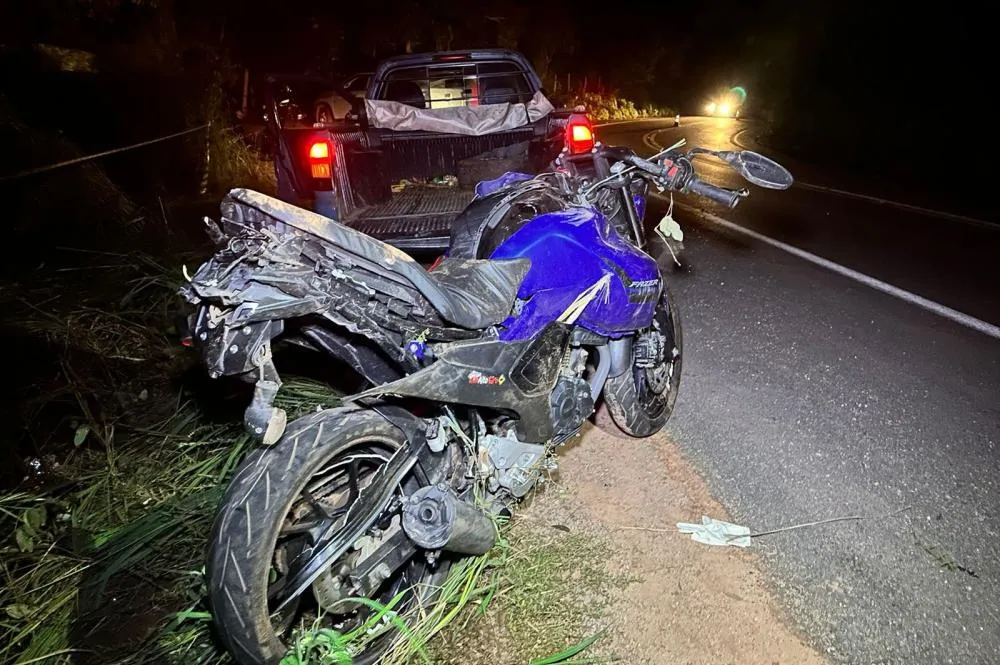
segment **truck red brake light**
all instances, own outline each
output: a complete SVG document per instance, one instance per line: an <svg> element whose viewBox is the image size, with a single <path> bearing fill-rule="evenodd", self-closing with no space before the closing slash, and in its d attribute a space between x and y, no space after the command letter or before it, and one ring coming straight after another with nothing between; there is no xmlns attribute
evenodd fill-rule
<svg viewBox="0 0 1000 665"><path fill-rule="evenodd" d="M310 159L317 160L329 159L329 144L323 140L312 144L309 151Z"/></svg>
<svg viewBox="0 0 1000 665"><path fill-rule="evenodd" d="M591 151L595 145L595 139L592 128L588 122L573 119L567 126L567 143L571 154L581 154Z"/></svg>
<svg viewBox="0 0 1000 665"><path fill-rule="evenodd" d="M316 141L309 146L309 159L311 175L312 178L330 178L332 174L330 144L326 141Z"/></svg>

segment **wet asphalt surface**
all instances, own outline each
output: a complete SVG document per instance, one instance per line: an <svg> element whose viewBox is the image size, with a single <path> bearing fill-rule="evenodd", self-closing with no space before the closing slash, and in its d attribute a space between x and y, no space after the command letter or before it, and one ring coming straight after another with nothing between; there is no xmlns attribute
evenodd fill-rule
<svg viewBox="0 0 1000 665"><path fill-rule="evenodd" d="M1000 663L1000 340L986 336L764 244L712 225L698 212L685 207L674 215L685 230L684 269L673 272L671 287L680 304L684 327L684 376L677 408L668 430L736 521L756 532L832 517L864 515L873 519L839 522L762 537L753 542L792 622L834 663ZM676 199L990 323L1000 325L1000 228L959 223L878 204L799 188L779 193L752 188L751 197L733 211L685 197ZM732 150L730 139L744 125L725 119L685 119L680 128L650 121L599 128L599 138L649 155L648 136L665 147L684 135L690 144ZM849 177L788 162L799 180L843 189ZM702 177L724 186L742 185L735 173L698 160ZM652 201L646 221L658 221L666 206Z"/></svg>

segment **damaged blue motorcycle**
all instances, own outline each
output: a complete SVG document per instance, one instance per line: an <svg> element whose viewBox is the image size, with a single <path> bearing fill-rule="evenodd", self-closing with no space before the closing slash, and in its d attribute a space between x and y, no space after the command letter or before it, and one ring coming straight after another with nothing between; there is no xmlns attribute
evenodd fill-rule
<svg viewBox="0 0 1000 665"><path fill-rule="evenodd" d="M551 170L535 175L512 173L478 184L475 197L453 225L449 250L429 269L400 250L330 219L251 190L233 189L222 203L220 223L205 221L219 251L192 276L181 292L193 308L188 331L212 377L240 376L254 386L244 423L262 442L242 463L222 500L212 534L207 572L211 605L220 636L238 663L277 663L287 651L293 628L316 619L341 633L369 625L355 664L376 663L400 635L387 614L372 627L373 606L391 604L393 616L405 619L430 603L453 562L490 551L497 539L496 515L507 515L555 464L555 452L602 408L625 436L648 437L664 428L677 398L683 355L679 312L654 259L644 251L643 217L650 190L690 193L733 207L749 193L714 186L696 177L693 155L718 157L755 185L782 190L793 184L787 169L752 151L666 150L650 158L598 143L587 155L561 155ZM364 379L364 390L342 398L342 406L309 414L290 423L273 401L281 385L272 349L279 339L343 361Z"/></svg>

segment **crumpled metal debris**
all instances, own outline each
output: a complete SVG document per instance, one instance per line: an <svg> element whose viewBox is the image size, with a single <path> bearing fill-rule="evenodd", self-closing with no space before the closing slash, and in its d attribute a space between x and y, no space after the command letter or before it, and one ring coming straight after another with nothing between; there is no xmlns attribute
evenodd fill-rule
<svg viewBox="0 0 1000 665"><path fill-rule="evenodd" d="M707 545L749 547L751 543L750 528L726 522L703 516L701 524L687 523L677 523L678 530L682 533L690 533L693 540Z"/></svg>

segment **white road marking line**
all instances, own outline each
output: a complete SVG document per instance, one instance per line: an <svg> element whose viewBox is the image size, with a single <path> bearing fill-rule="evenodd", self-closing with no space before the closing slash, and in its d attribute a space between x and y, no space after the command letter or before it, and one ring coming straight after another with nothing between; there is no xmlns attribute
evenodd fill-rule
<svg viewBox="0 0 1000 665"><path fill-rule="evenodd" d="M660 152L662 149L653 137L657 134L663 130L656 130L647 133L643 137L643 143L649 148L655 152L653 153Z"/></svg>
<svg viewBox="0 0 1000 665"><path fill-rule="evenodd" d="M819 256L777 240L724 219L714 214L683 203L676 203L682 209L698 215L714 224L745 235L839 274L855 281L919 307L957 323L1000 340L1000 327L983 321L954 309L882 281ZM658 194L653 195L667 202L668 198Z"/></svg>
<svg viewBox="0 0 1000 665"><path fill-rule="evenodd" d="M931 209L863 194L802 182L796 182L794 186L803 188L867 201L879 204L887 205L929 216L937 217L994 230L1000 230L1000 224L945 211Z"/></svg>
<svg viewBox="0 0 1000 665"><path fill-rule="evenodd" d="M865 194L798 181L792 186L866 201L883 205L888 205L920 214L954 221L992 230L1000 230L1000 224L964 215L914 205ZM736 132L730 139L732 143L743 149L751 149L739 141L739 136L749 130L745 128Z"/></svg>

